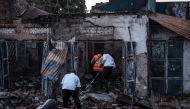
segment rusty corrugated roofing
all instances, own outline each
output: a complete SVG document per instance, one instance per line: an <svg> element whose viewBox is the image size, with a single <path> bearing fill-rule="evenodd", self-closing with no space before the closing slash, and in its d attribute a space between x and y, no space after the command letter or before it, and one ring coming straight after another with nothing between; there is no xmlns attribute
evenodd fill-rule
<svg viewBox="0 0 190 109"><path fill-rule="evenodd" d="M20 17L23 19L36 19L34 18L38 17L38 15L47 15L51 14L45 11L32 6L22 12L21 15L17 16Z"/></svg>
<svg viewBox="0 0 190 109"><path fill-rule="evenodd" d="M65 61L68 48L63 41L62 43L60 42L58 43L56 47L58 49L54 49L49 52L43 65L42 64L41 73L45 76L49 77L48 78L54 82L57 81L59 74L60 73L59 70L64 63Z"/></svg>
<svg viewBox="0 0 190 109"><path fill-rule="evenodd" d="M149 18L153 20L167 28L179 34L180 35L181 35L189 39L190 39L190 20L183 19L179 18L166 15L156 13L149 16Z"/></svg>

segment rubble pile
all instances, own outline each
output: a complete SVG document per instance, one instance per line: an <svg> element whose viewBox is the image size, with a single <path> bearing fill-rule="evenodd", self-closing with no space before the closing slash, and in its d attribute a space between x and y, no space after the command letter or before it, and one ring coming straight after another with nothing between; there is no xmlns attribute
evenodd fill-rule
<svg viewBox="0 0 190 109"><path fill-rule="evenodd" d="M20 76L22 77L12 79L11 84L10 90L1 90L0 95L0 109L35 109L40 105L44 103L47 99L47 97L40 93L41 88L41 84L40 77L38 76Z"/></svg>
<svg viewBox="0 0 190 109"><path fill-rule="evenodd" d="M115 94L111 92L108 94L109 93L100 92L102 93L98 92L100 93L95 93L89 92L91 93L86 93L82 96L80 96L81 103L82 107L82 109L130 109L132 105L131 104L131 99L130 97L124 98L121 96L128 96L123 94L115 95ZM133 108L138 109L149 109L152 107L148 107L135 101L133 107ZM69 105L69 109L75 109L77 108L72 99L70 99ZM56 108L62 109L61 104Z"/></svg>

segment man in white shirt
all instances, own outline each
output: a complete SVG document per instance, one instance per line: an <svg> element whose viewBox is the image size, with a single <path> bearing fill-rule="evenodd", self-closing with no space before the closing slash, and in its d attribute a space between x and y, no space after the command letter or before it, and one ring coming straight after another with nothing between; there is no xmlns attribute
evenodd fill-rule
<svg viewBox="0 0 190 109"><path fill-rule="evenodd" d="M62 83L62 92L63 102L63 106L64 108L68 108L68 101L70 96L72 96L72 98L73 98L76 105L78 109L81 109L81 105L80 100L78 96L78 91L77 93L76 89L81 87L80 81L78 76L75 74L76 72L75 70L71 70L71 72L65 75L62 80L61 85Z"/></svg>
<svg viewBox="0 0 190 109"><path fill-rule="evenodd" d="M114 60L112 56L108 54L108 51L105 51L105 54L103 54L103 59L102 63L104 67L104 70L102 74L102 79L101 77L102 82L106 87L106 92L109 93L109 85L110 83L109 78L111 75L114 68L116 68L116 66Z"/></svg>

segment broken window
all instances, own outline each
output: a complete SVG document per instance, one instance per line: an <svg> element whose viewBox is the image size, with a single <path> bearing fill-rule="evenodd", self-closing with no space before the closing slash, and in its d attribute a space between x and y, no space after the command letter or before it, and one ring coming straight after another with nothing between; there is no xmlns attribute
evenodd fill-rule
<svg viewBox="0 0 190 109"><path fill-rule="evenodd" d="M7 42L1 42L0 51L1 49L1 59L2 69L0 70L2 70L0 75L2 76L0 76L1 78L0 77L1 84L0 88L1 87L5 89L8 89L10 85L9 82L9 71L8 67L9 69L8 65L9 67L8 60L8 49Z"/></svg>
<svg viewBox="0 0 190 109"><path fill-rule="evenodd" d="M151 89L156 91L164 93L177 95L181 94L182 86L182 79L183 71L182 67L183 49L183 41L171 40L169 41L151 41L150 44L151 53L150 68L150 85Z"/></svg>
<svg viewBox="0 0 190 109"><path fill-rule="evenodd" d="M17 53L15 52L17 52L16 48L17 50L16 46L17 47L16 43L17 45L16 41L9 41L8 43L7 41L8 47L8 55L9 63L16 62L17 60Z"/></svg>

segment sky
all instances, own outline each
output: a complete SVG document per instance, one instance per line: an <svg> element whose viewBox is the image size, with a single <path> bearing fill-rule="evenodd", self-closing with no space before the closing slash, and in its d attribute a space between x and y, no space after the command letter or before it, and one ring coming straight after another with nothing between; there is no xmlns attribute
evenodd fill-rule
<svg viewBox="0 0 190 109"><path fill-rule="evenodd" d="M92 6L94 6L96 3L107 2L110 0L84 0L86 1L87 9L88 10L90 10ZM172 1L190 1L190 0L156 0L157 2L161 2Z"/></svg>

